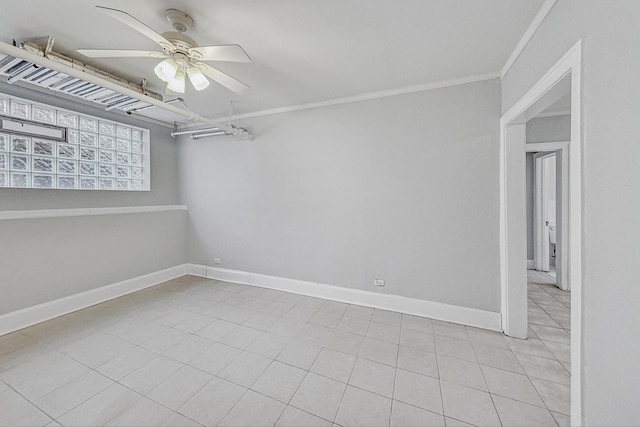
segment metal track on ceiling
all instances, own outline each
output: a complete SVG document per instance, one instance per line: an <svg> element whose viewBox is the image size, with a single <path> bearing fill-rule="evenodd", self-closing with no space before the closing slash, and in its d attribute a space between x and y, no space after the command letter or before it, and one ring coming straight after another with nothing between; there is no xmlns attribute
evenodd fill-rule
<svg viewBox="0 0 640 427"><path fill-rule="evenodd" d="M253 135L245 129L211 120L188 109L179 108L168 102L164 102L161 95L147 90L141 85L133 83L60 54L43 49L33 43L25 42L17 46L5 43L0 41L0 76L5 76L10 84L20 81L63 93L95 103L108 110L117 109L127 112L156 107L184 117L193 122L198 122L211 126L220 131L210 135L210 127L193 133L204 133L198 137L222 135L240 136L244 139L253 139Z"/></svg>
<svg viewBox="0 0 640 427"><path fill-rule="evenodd" d="M94 83L91 83L69 75L13 56L0 53L0 75L6 77L8 83L23 82L83 99L99 105L107 110L118 109L126 112L151 106L152 104L117 92ZM161 101L163 96L146 90L140 85L122 80L107 73L85 65L59 54L50 52L47 57L58 61L77 69L92 73L110 81ZM43 52L38 46L24 42L24 48L35 53Z"/></svg>

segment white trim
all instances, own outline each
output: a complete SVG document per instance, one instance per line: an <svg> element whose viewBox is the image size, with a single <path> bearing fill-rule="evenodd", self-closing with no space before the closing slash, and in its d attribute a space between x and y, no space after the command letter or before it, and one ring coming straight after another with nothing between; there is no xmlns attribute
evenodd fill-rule
<svg viewBox="0 0 640 427"><path fill-rule="evenodd" d="M187 273L186 263L163 270L147 274L119 282L44 303L5 314L0 316L0 336L57 317L131 293L140 290L183 276Z"/></svg>
<svg viewBox="0 0 640 427"><path fill-rule="evenodd" d="M532 142L526 143L525 148L525 152L547 152L568 149L570 141L559 141L557 142Z"/></svg>
<svg viewBox="0 0 640 427"><path fill-rule="evenodd" d="M534 118L544 118L562 116L566 116L571 114L571 110L565 110L563 111L549 112L537 114Z"/></svg>
<svg viewBox="0 0 640 427"><path fill-rule="evenodd" d="M494 73L496 72L479 75L466 77L457 79L441 81L394 89L370 92L365 93L349 97L337 98L324 101L295 105L269 109L248 113L235 115L223 118L217 118L216 121L237 120L303 110L356 102L419 92L460 85L495 79L500 78L500 73ZM180 129L186 129L186 127Z"/></svg>
<svg viewBox="0 0 640 427"><path fill-rule="evenodd" d="M527 45L553 7L557 2L557 0L546 0L542 5L518 43L504 65L500 73L500 78L503 79Z"/></svg>
<svg viewBox="0 0 640 427"><path fill-rule="evenodd" d="M532 259L527 259L527 269L530 270L535 269L535 261Z"/></svg>
<svg viewBox="0 0 640 427"><path fill-rule="evenodd" d="M212 267L201 265L188 264L187 271L191 274L223 281L272 289L337 301L393 311L457 323L500 332L500 313L399 296L372 292L306 281Z"/></svg>
<svg viewBox="0 0 640 427"><path fill-rule="evenodd" d="M197 276L203 277L207 277L207 268L205 265L191 264L187 264L187 274Z"/></svg>
<svg viewBox="0 0 640 427"><path fill-rule="evenodd" d="M571 367L573 374L571 380L571 422L575 425L584 425L582 394L582 380L583 376L582 359L582 309L583 305L582 296L582 190L583 171L582 156L584 145L582 130L582 121L583 107L581 98L582 92L582 61L581 57L582 39L577 44L577 51L572 58L571 105L572 112L571 119L571 147L569 151L569 219L570 223L569 234L570 249L574 254L570 254L568 274L570 279L571 295L571 322L572 326L571 339Z"/></svg>
<svg viewBox="0 0 640 427"><path fill-rule="evenodd" d="M507 205L507 183L506 178L507 166L505 153L506 147L507 127L520 117L565 76L571 75L571 140L569 146L569 235L568 274L571 290L571 410L571 425L583 425L582 384L583 373L582 358L582 198L582 153L584 144L582 130L582 106L581 102L582 84L582 38L559 60L555 63L535 85L512 107L500 119L499 175L500 191L500 268L502 328L508 336L510 325L517 316L527 315L520 313L510 313L508 307L509 296L508 253L507 219L509 219Z"/></svg>
<svg viewBox="0 0 640 427"><path fill-rule="evenodd" d="M512 293L507 285L511 275L522 273L522 278L526 285L526 273L517 266L510 271L511 262L519 260L510 253L508 227L507 219L514 215L509 211L507 203L508 162L514 160L512 152L507 158L507 147L506 142L508 129L501 119L500 126L499 167L499 199L500 203L499 220L499 244L500 268L502 329L506 335L525 339L527 335L527 312L526 289L518 289ZM526 146L526 127L523 123L511 127L509 139ZM523 208L523 212L516 212L516 219L520 213L526 218L526 209ZM509 303L512 298L518 307L514 307ZM523 203L526 204L526 196L522 193ZM521 189L525 192L526 186L522 185ZM519 316L511 315L516 312ZM523 254L526 258L526 249ZM524 170L521 177L524 178ZM516 189L520 183L516 183ZM519 297L524 295L524 299Z"/></svg>
<svg viewBox="0 0 640 427"><path fill-rule="evenodd" d="M39 210L5 211L0 211L0 220L10 220L40 218L68 217L83 216L107 215L122 214L145 213L171 211L184 211L188 210L187 205L165 205L161 206L144 206L122 207L92 208L59 209Z"/></svg>

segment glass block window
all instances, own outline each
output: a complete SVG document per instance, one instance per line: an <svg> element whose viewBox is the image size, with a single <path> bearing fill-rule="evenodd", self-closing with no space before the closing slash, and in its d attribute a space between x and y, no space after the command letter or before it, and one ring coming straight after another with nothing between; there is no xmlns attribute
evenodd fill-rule
<svg viewBox="0 0 640 427"><path fill-rule="evenodd" d="M150 138L149 130L115 122L73 111L65 110L0 93L0 114L66 128L68 141L52 141L43 137L14 134L0 130L0 187L51 189L102 190L121 191L146 191L150 190L149 155Z"/></svg>

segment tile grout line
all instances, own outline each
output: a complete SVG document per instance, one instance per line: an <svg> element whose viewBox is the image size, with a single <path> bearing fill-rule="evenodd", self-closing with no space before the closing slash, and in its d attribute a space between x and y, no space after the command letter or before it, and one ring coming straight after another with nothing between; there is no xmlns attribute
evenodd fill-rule
<svg viewBox="0 0 640 427"><path fill-rule="evenodd" d="M11 385L3 381L6 385L8 389L4 391L12 391L15 393L27 402L33 406L47 417L51 419L49 420L47 424L51 422L51 421L55 421L57 422L56 418L53 417L21 393L17 390Z"/></svg>
<svg viewBox="0 0 640 427"><path fill-rule="evenodd" d="M346 393L347 387L349 386L351 378L355 369L355 366L358 360L358 356L356 356L356 359L347 379L347 382L344 390L341 397L336 413L332 422L334 425L338 414ZM368 324L367 331L369 327L369 325Z"/></svg>
<svg viewBox="0 0 640 427"><path fill-rule="evenodd" d="M436 367L438 375L438 383L440 394L442 409L443 419L446 425L446 417L444 403L444 397L442 391L442 377L440 371L440 364L438 361L438 356L435 338L435 330L433 328L433 323L431 329L434 333L432 336L433 341L434 351L436 362Z"/></svg>
<svg viewBox="0 0 640 427"><path fill-rule="evenodd" d="M397 347L396 358L396 365L394 369L393 390L392 389L391 404L389 414L389 426L391 426L391 422L393 413L393 406L394 408L393 402L394 402L397 377L399 356L400 344L401 340L403 317L401 314L400 329L400 333L398 338L399 342Z"/></svg>
<svg viewBox="0 0 640 427"><path fill-rule="evenodd" d="M554 358L554 360L558 362L567 373L571 376L571 371L566 368L562 362L555 353L549 348L547 344L546 345L547 340L543 340L538 335L537 337L545 348ZM553 317L548 313L537 303L534 300L533 303L549 316ZM570 339L571 332L563 328L559 324L560 328L553 328L563 330L568 333ZM555 297L549 294L549 295L555 299ZM557 343L560 344L565 344L563 343ZM544 379L539 378L543 381ZM549 381L552 382L556 381ZM551 342L553 341L548 341Z"/></svg>
<svg viewBox="0 0 640 427"><path fill-rule="evenodd" d="M504 423L503 423L496 405L492 394L485 377L484 371L480 368L480 371L484 382L487 388L487 392L490 398L495 412L501 425L504 426ZM477 356L475 348L472 344L471 346L475 356L477 362ZM478 362L478 366L480 367L480 364Z"/></svg>

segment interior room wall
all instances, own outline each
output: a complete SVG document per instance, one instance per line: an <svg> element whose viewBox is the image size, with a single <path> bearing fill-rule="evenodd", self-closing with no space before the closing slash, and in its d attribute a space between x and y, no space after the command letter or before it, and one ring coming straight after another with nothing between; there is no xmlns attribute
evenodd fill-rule
<svg viewBox="0 0 640 427"><path fill-rule="evenodd" d="M566 141L570 140L571 134L571 115L566 115L534 118L527 122L526 133L527 143L534 143L553 142Z"/></svg>
<svg viewBox="0 0 640 427"><path fill-rule="evenodd" d="M527 232L527 260L533 260L535 251L534 244L534 203L535 191L534 162L533 157L534 153L526 153L526 210Z"/></svg>
<svg viewBox="0 0 640 427"><path fill-rule="evenodd" d="M95 216L10 220L0 220L0 310L1 314L60 298L184 263L186 258L186 212L166 212ZM151 130L151 191L143 192L15 189L0 187L0 211L171 205L179 203L177 178L176 145L167 128L139 121L129 116L111 113L52 95L1 83L0 92L92 115L147 128Z"/></svg>
<svg viewBox="0 0 640 427"><path fill-rule="evenodd" d="M39 304L179 265L185 263L186 241L186 214L183 210L162 212L17 220L0 220L0 233L2 240L0 247L0 269L2 276L0 283L0 315Z"/></svg>
<svg viewBox="0 0 640 427"><path fill-rule="evenodd" d="M500 84L498 79L422 92L248 119L243 122L257 136L251 143L223 137L194 141L184 137L179 146L182 202L190 207L189 262L213 266L213 257L223 260L219 267L370 291L374 291L499 312L500 302L498 244L498 121L500 113ZM373 287L373 278L385 279L385 288Z"/></svg>
<svg viewBox="0 0 640 427"><path fill-rule="evenodd" d="M637 161L640 156L640 146L637 142L640 126L637 117L637 97L640 87L637 71L640 67L640 53L637 48L637 24L640 20L640 3L636 1L559 0L502 81L502 110L506 111L531 88L554 63L579 40L583 40L582 122L583 130L583 203L582 318L583 322L582 375L584 425L634 425L640 417L636 396L640 375L637 365L640 341L632 338L636 335L640 317L637 307L640 300L640 268L637 261L640 257L640 194L637 190L640 174Z"/></svg>

